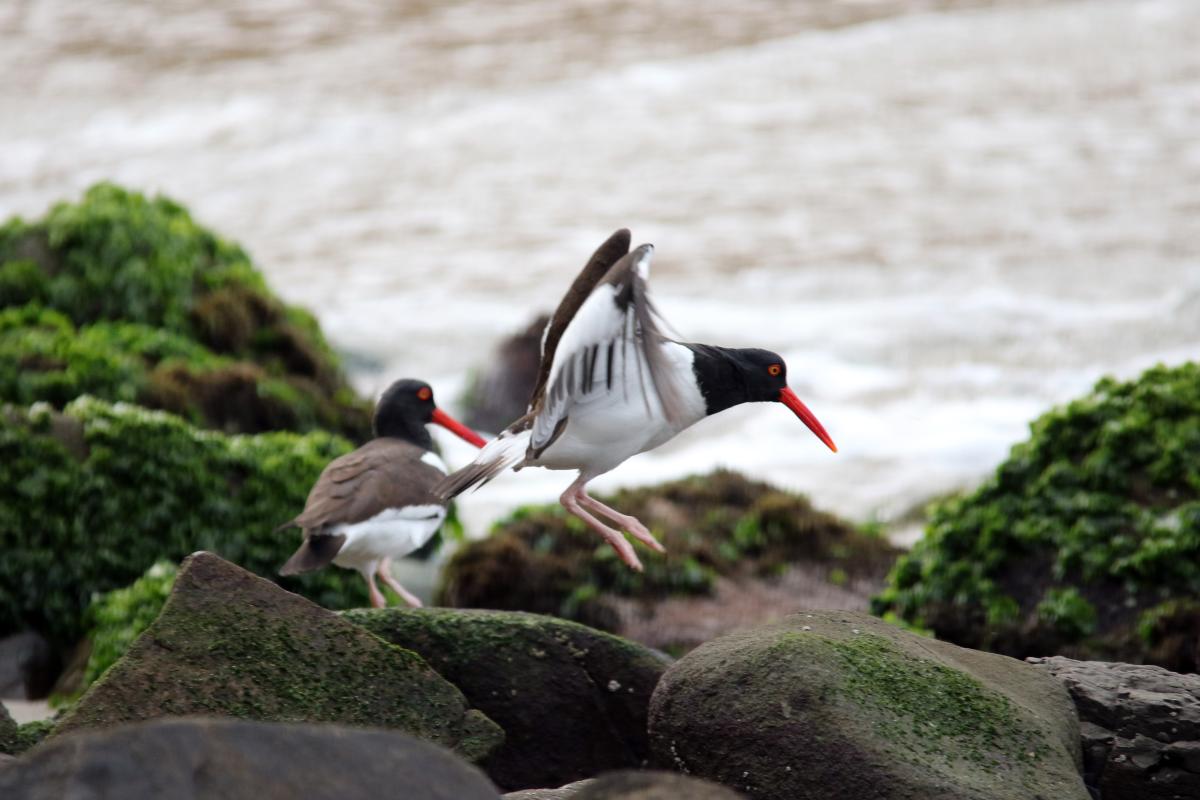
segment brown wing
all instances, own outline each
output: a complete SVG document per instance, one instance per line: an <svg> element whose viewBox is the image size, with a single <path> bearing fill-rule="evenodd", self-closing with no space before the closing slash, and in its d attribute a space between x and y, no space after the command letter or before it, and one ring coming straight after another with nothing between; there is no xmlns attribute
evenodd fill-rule
<svg viewBox="0 0 1200 800"><path fill-rule="evenodd" d="M530 410L534 415L540 407L554 359L555 352L562 335L579 309L598 284L602 281L613 265L630 251L631 235L630 230L622 228L615 232L597 248L574 281L547 324L542 349L542 357L538 376L529 404Z"/></svg>
<svg viewBox="0 0 1200 800"><path fill-rule="evenodd" d="M291 522L312 534L322 534L337 524L361 522L389 508L444 503L432 492L433 488L445 475L441 470L422 461L425 449L398 439L382 438L373 440L354 451L336 459L325 468L310 492L304 511Z"/></svg>

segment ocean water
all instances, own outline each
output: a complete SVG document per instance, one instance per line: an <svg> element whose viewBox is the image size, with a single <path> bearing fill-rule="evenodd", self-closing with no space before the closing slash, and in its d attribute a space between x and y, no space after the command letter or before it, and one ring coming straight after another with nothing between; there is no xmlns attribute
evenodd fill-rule
<svg viewBox="0 0 1200 800"><path fill-rule="evenodd" d="M898 520L933 496L972 486L993 469L1040 411L1083 392L1103 374L1130 376L1159 361L1178 362L1200 354L1200 4L1193 0L990 2L853 0L788 3L594 2L333 3L321 0L15 1L0 8L0 216L36 214L102 178L177 197L205 223L244 244L284 298L313 308L336 346L348 354L358 388L376 394L397 376L428 378L448 408L497 340L554 304L593 247L618 226L657 246L652 289L667 319L686 340L777 349L788 361L793 386L829 429L842 451L832 455L781 405L742 407L713 418L596 481L596 489L654 482L724 464L810 494L816 503L857 519ZM463 499L463 515L475 535L515 504L554 499L572 476L526 469ZM469 446L442 436L451 463L469 458Z"/></svg>

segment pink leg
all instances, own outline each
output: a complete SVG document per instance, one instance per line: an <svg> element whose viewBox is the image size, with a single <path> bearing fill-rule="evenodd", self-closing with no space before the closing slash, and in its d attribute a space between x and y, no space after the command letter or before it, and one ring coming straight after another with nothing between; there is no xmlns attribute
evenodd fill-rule
<svg viewBox="0 0 1200 800"><path fill-rule="evenodd" d="M386 598L380 591L376 585L374 578L375 571L371 566L366 569L360 571L368 585L371 604L373 608L385 608L387 604Z"/></svg>
<svg viewBox="0 0 1200 800"><path fill-rule="evenodd" d="M384 558L381 562L378 570L378 574L385 584L398 594L409 606L419 608L423 606L419 598L407 591L394 577L391 572L391 558Z"/></svg>
<svg viewBox="0 0 1200 800"><path fill-rule="evenodd" d="M633 548L620 532L605 525L582 507L579 498L579 493L585 482L582 475L560 496L560 502L567 511L578 518L600 535L613 547L622 561L635 571L642 572L643 568Z"/></svg>
<svg viewBox="0 0 1200 800"><path fill-rule="evenodd" d="M581 505L612 521L646 545L657 552L662 553L666 552L665 548L637 518L619 512L587 494L585 486L580 486L576 494Z"/></svg>

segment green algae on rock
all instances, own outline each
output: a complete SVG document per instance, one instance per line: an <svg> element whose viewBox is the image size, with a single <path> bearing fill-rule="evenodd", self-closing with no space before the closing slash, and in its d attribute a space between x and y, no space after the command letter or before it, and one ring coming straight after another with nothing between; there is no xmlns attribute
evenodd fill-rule
<svg viewBox="0 0 1200 800"><path fill-rule="evenodd" d="M0 304L31 318L21 327L10 318L0 344L0 400L22 404L42 400L60 406L82 393L172 410L213 428L243 432L324 427L360 441L369 435L369 408L347 385L337 359L310 313L284 304L271 293L243 250L195 223L184 208L164 197L152 198L109 184L97 184L77 204L59 203L36 223L14 218L0 226ZM223 403L220 397L230 389L231 371L244 390Z"/></svg>
<svg viewBox="0 0 1200 800"><path fill-rule="evenodd" d="M644 557L645 573L628 570L606 544L558 506L524 508L497 524L488 538L463 546L447 564L437 599L449 606L498 608L552 614L613 631L618 625L611 598L631 598L651 601L675 594L706 595L720 576L772 578L797 561L822 566L829 582L865 577L881 580L899 553L885 540L857 529L830 514L814 509L807 499L724 469L663 484L620 491L609 500L614 506L643 520L660 538L668 552Z"/></svg>
<svg viewBox="0 0 1200 800"><path fill-rule="evenodd" d="M506 730L506 743L481 765L498 785L508 790L559 785L611 769L640 767L649 756L645 720L650 696L668 661L642 646L579 624L545 616L516 612L446 609L388 609L347 611L343 618L422 656L436 671L463 691L470 702Z"/></svg>
<svg viewBox="0 0 1200 800"><path fill-rule="evenodd" d="M912 634L862 613L814 611L790 615L780 622L729 635L700 646L667 670L655 691L650 708L650 738L656 764L721 782L754 797L828 798L832 796L945 800L1024 800L1029 797L1088 798L1077 771L1080 755L1079 729L1073 706L1063 687L1029 665L1001 656L969 650Z"/></svg>
<svg viewBox="0 0 1200 800"><path fill-rule="evenodd" d="M1130 382L1100 381L1092 394L1051 411L1033 423L1031 439L1014 447L1008 460L975 493L941 503L934 510L924 538L896 564L885 591L873 602L873 610L933 630L939 638L1021 657L1052 654L1158 664L1183 673L1200 669L1200 628L1179 604L1200 595L1200 365L1188 363L1172 368L1157 366Z"/></svg>
<svg viewBox="0 0 1200 800"><path fill-rule="evenodd" d="M461 692L434 672L418 654L385 642L365 630L210 553L196 553L184 561L164 610L117 664L110 668L63 717L54 734L164 716L211 715L266 721L326 722L399 729L450 748L469 760L481 760L503 741L503 732L480 712L469 709Z"/></svg>
<svg viewBox="0 0 1200 800"><path fill-rule="evenodd" d="M200 548L210 549L256 573L272 576L296 544L292 536L274 529L303 506L307 490L328 461L352 449L349 441L319 430L304 435L286 432L230 436L196 429L173 415L83 397L68 404L61 414L45 406L0 412L0 547L6 555L0 562L0 636L25 629L39 630L64 651L78 640L85 630L84 613L93 595L129 585L160 558L175 561ZM351 607L366 602L360 579L348 571L330 570L279 582L328 607Z"/></svg>

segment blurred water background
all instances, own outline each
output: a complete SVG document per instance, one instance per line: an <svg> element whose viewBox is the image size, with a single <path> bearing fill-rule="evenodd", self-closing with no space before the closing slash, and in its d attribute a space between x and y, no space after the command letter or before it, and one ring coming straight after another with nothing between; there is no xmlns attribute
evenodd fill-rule
<svg viewBox="0 0 1200 800"><path fill-rule="evenodd" d="M1158 361L1177 362L1200 355L1200 7L1195 0L709 2L553 0L384 3L334 0L9 0L0 7L0 216L32 215L102 179L175 197L213 228L245 245L281 296L314 309L365 393L377 393L395 376L426 377L449 407L498 339L554 304L593 247L619 225L658 247L653 285L662 312L685 339L777 349L788 359L793 386L824 422L842 449L832 456L782 407L743 407L704 422L663 449L634 459L595 484L599 489L661 480L723 464L811 494L817 503L859 520L897 521L928 498L977 483L1046 407L1082 393L1104 373L1129 376ZM517 503L556 498L571 476L532 470L501 479L462 503L472 533ZM470 447L443 436L449 460L462 464Z"/></svg>

